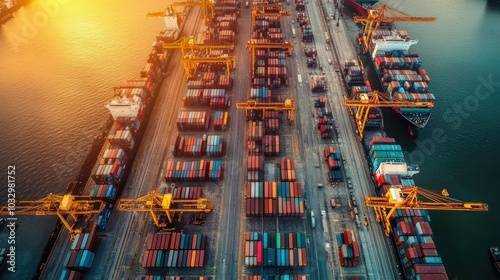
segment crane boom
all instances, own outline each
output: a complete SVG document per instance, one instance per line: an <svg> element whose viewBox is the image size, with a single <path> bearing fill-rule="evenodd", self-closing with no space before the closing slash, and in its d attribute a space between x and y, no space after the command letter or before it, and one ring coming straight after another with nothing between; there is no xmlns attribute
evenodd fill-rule
<svg viewBox="0 0 500 280"><path fill-rule="evenodd" d="M106 206L105 202L99 199L93 198L89 196L80 196L68 194L64 195L56 195L51 193L43 198L36 200L26 200L16 201L15 212L16 215L30 215L43 216L56 215L61 221L70 233L70 239L74 239L77 233L81 233L82 232L81 228L76 228L76 224L84 217L87 222L91 219L93 215L101 213ZM7 206L3 206L0 210L0 215L9 215L10 210ZM72 224L67 220L66 215L70 215L74 220Z"/></svg>
<svg viewBox="0 0 500 280"><path fill-rule="evenodd" d="M383 94L377 91L362 93L359 99L343 99L343 106L348 107L350 111L351 115L354 115L352 108L357 107L357 111L355 115L355 120L358 131L358 136L361 141L363 138L363 133L369 116L370 108L375 107L386 107L399 108L403 107L422 108L434 108L434 102L424 101L416 101L398 100L389 96Z"/></svg>
<svg viewBox="0 0 500 280"><path fill-rule="evenodd" d="M486 203L474 202L465 202L447 197L447 191L443 190L443 194L441 194L415 186L413 187L394 187L394 186L389 189L384 197L365 197L365 205L374 208L379 221L383 218L385 225L385 231L386 235L390 235L390 218L397 209L411 209L434 210L470 211L488 211L488 206ZM427 199L427 201L423 201L419 199L419 196Z"/></svg>
<svg viewBox="0 0 500 280"><path fill-rule="evenodd" d="M137 198L123 198L118 201L117 208L118 211L131 212L149 212L151 215L155 224L159 228L164 228L168 225L160 220L160 214L166 214L169 223L172 223L175 213L193 212L200 213L198 212L207 213L212 210L212 202L209 198L187 199L174 199L171 193L164 194L164 195L156 193L154 190L144 196Z"/></svg>
<svg viewBox="0 0 500 280"><path fill-rule="evenodd" d="M434 17L418 17L410 16L405 13L389 7L385 4L382 4L381 6L375 9L369 9L367 15L363 16L355 16L353 20L357 23L361 23L364 25L362 33L358 37L358 42L362 45L365 52L368 52L371 34L379 28L381 22L387 22L391 23L396 22L432 22L438 19Z"/></svg>
<svg viewBox="0 0 500 280"><path fill-rule="evenodd" d="M294 113L296 109L294 99L287 99L283 102L257 102L252 99L242 102L237 102L235 106L239 109L246 109L247 114L247 118L250 116L249 112L253 110L261 110L265 111L267 110L284 111L288 111L288 122L293 125Z"/></svg>

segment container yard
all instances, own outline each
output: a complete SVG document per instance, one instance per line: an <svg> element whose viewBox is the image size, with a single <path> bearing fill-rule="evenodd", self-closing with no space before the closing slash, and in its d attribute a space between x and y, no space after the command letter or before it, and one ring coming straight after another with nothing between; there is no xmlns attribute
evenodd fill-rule
<svg viewBox="0 0 500 280"><path fill-rule="evenodd" d="M243 279L247 280L364 279L449 279L434 240L428 211L419 209L397 209L387 217L368 203L369 199L392 197L394 201L406 195L402 189L415 186L412 176L420 171L420 167L406 162L401 146L392 138L384 138L381 108L369 107L364 141L360 144L355 126L342 102L345 97L362 102L372 90L360 59L353 59L353 49L347 37L331 31L335 23L326 20L324 2L310 3L298 0L292 5L259 1L245 2L246 9L240 9L241 3L231 0L220 0L213 2L176 3L172 6L190 6L181 15L170 7L161 13L167 27L156 37L151 51L138 75L114 88L114 95L106 105L112 117L107 134L103 136L102 147L89 171L85 187L71 195L48 197L58 200L57 215L69 214L75 221L62 221L65 226L47 258L42 261L42 270L36 279ZM370 50L385 92L397 100L429 101L435 98L428 91L429 76L420 67L420 58L407 50L385 52L381 42L396 34L377 29L371 37ZM363 108L356 107L348 111L354 116ZM398 30L398 38L407 39L407 33ZM379 227L375 221L391 221L384 226ZM317 67L323 72L312 72Z"/></svg>

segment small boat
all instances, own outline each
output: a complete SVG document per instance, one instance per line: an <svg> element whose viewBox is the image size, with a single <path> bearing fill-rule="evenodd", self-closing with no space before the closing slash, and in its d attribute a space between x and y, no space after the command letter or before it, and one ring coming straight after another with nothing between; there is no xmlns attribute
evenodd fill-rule
<svg viewBox="0 0 500 280"><path fill-rule="evenodd" d="M496 269L500 274L500 248L496 246L492 246L494 247L490 247L490 255L492 258L493 263L496 268Z"/></svg>

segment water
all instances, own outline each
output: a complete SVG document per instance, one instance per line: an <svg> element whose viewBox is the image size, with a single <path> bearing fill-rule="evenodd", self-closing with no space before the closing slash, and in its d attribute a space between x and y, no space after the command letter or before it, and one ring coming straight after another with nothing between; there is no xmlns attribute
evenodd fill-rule
<svg viewBox="0 0 500 280"><path fill-rule="evenodd" d="M46 17L40 4L48 0L34 2L17 13L15 18L0 29L0 113L0 145L3 149L0 159L0 185L5 190L7 165L16 164L17 199L37 199L49 193L63 193L68 182L74 178L94 136L108 114L103 105L112 95L112 87L127 79L136 78L144 63L154 36L162 27L161 20L144 17L146 12L160 10L165 4L160 1L76 0L66 1ZM476 110L470 97L481 82L477 79L492 74L492 81L499 81L500 7L496 2L455 0L387 1L390 5L415 16L436 16L439 20L434 23L399 23L398 27L408 30L412 38L419 39L419 44L412 48L423 57L423 65L431 77L431 87L438 99L437 106L427 127L419 133L419 141L428 145L426 151L412 139L397 120L386 119L387 132L402 144L409 158L421 165L422 171L415 180L423 188L439 190L446 187L452 197L463 200L487 202L491 208L488 213L431 212L432 224L438 249L451 279L494 279L495 275L486 251L493 244L500 244L499 234L495 230L499 216L496 169L500 150L495 140L500 138L497 119L500 85L484 100L479 100ZM32 276L55 219L22 217L16 234L16 274L4 273L1 279L28 279ZM468 117L446 112L455 105L464 104L464 99L469 101ZM447 137L444 142L431 144L432 135L439 132ZM34 24L30 30L27 20ZM0 234L6 235L5 227ZM424 156L419 158L419 150Z"/></svg>
<svg viewBox="0 0 500 280"><path fill-rule="evenodd" d="M16 13L15 18L0 28L0 105L0 124L2 153L0 159L0 198L4 206L7 189L7 165L16 165L16 199L38 199L50 193L64 194L67 185L76 175L93 139L109 113L104 105L113 95L112 87L127 79L138 78L156 34L164 26L160 18L148 18L144 15L149 11L160 11L166 4L156 0L138 1L98 1L94 0L50 1L34 1ZM21 217L16 235L16 273L3 273L1 279L31 279L55 220L53 217L41 218ZM47 2L61 3L46 10L40 5ZM6 230L3 226L0 246L4 246Z"/></svg>
<svg viewBox="0 0 500 280"><path fill-rule="evenodd" d="M431 224L440 256L442 257L450 279L496 279L498 274L494 270L488 254L489 247L500 243L500 234L496 230L500 213L498 189L497 163L500 156L500 149L496 141L500 136L497 104L500 102L500 73L497 66L500 62L500 4L495 1L465 1L457 0L435 1L426 0L422 1L402 1L398 9L416 16L436 16L438 20L432 23L398 23L397 27L408 30L411 38L420 40L411 50L420 54L423 61L423 66L431 77L430 87L437 98L437 105L427 126L419 132L418 140L410 138L399 122L386 119L388 136L394 136L407 152L407 158L421 165L421 173L414 179L420 187L436 190L447 189L451 197L466 201L484 202L489 204L489 211L472 213L452 211L431 211ZM490 74L496 85L489 89L480 81L487 80ZM476 96L476 87L483 85L480 89Z"/></svg>

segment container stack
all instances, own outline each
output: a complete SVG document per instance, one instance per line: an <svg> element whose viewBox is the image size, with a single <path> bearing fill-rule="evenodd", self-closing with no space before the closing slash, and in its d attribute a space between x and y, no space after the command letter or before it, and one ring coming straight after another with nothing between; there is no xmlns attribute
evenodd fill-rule
<svg viewBox="0 0 500 280"><path fill-rule="evenodd" d="M268 110L263 112L263 118L265 121L265 132L268 134L277 134L279 129L279 115L278 111L274 111Z"/></svg>
<svg viewBox="0 0 500 280"><path fill-rule="evenodd" d="M206 112L201 111L183 111L179 113L177 120L177 126L179 130L208 130L209 126L210 118L210 114Z"/></svg>
<svg viewBox="0 0 500 280"><path fill-rule="evenodd" d="M247 180L250 182L256 182L263 181L264 158L262 155L260 156L248 156L247 161Z"/></svg>
<svg viewBox="0 0 500 280"><path fill-rule="evenodd" d="M354 267L356 266L360 256L360 253L358 243L356 242L354 234L352 230L345 230L340 233L336 234L337 243L339 248L339 258L341 266L346 267Z"/></svg>
<svg viewBox="0 0 500 280"><path fill-rule="evenodd" d="M118 158L114 159L107 159L100 158L94 166L91 173L91 176L95 183L100 184L112 184L119 185L122 181L124 173L125 164Z"/></svg>
<svg viewBox="0 0 500 280"><path fill-rule="evenodd" d="M264 122L262 121L251 121L250 123L249 121L248 138L250 140L257 141L261 143L264 135Z"/></svg>
<svg viewBox="0 0 500 280"><path fill-rule="evenodd" d="M257 102L271 102L272 92L266 87L262 87L260 88L251 88L250 94L250 98L255 100Z"/></svg>
<svg viewBox="0 0 500 280"><path fill-rule="evenodd" d="M214 130L224 130L227 128L228 120L228 112L217 111L215 112L214 123Z"/></svg>
<svg viewBox="0 0 500 280"><path fill-rule="evenodd" d="M103 159L120 159L123 164L126 165L128 162L128 158L126 153L122 148L114 146L111 146L105 150L102 156Z"/></svg>
<svg viewBox="0 0 500 280"><path fill-rule="evenodd" d="M277 169L279 176L281 182L295 182L296 180L296 175L294 167L294 161L290 159L281 159Z"/></svg>
<svg viewBox="0 0 500 280"><path fill-rule="evenodd" d="M245 275L245 276L244 280L306 280L309 278L305 275L297 275L287 274L284 274L280 275L263 275L265 276L257 275Z"/></svg>
<svg viewBox="0 0 500 280"><path fill-rule="evenodd" d="M370 147L369 155L372 166L372 173L376 172L381 163L390 162L399 162L404 163L405 161L403 152L401 147L399 144L383 143L376 143Z"/></svg>
<svg viewBox="0 0 500 280"><path fill-rule="evenodd" d="M328 102L325 97L319 97L317 101L315 101L315 105L317 112L316 111L317 121L317 127L320 133L320 137L323 139L330 138L332 137L333 127L333 117L332 110Z"/></svg>
<svg viewBox="0 0 500 280"><path fill-rule="evenodd" d="M356 59L349 59L351 60L346 60L344 63L344 76L348 87L350 87L358 85L363 85L365 84L364 73L364 69L362 63L361 63Z"/></svg>
<svg viewBox="0 0 500 280"><path fill-rule="evenodd" d="M185 268L204 267L206 240L206 235L202 234L184 234L177 232L168 232L170 233L153 234L149 234L148 238L147 247L142 259L142 268L163 268L170 267Z"/></svg>
<svg viewBox="0 0 500 280"><path fill-rule="evenodd" d="M87 233L81 233L77 234L74 240L71 245L71 251L67 253L67 254L64 260L64 267L72 270L76 270L82 272L88 270L91 266L97 249L99 244L99 240L96 233L95 228L91 232Z"/></svg>
<svg viewBox="0 0 500 280"><path fill-rule="evenodd" d="M430 224L430 217L427 210L413 209L397 209L391 217L391 235L394 242L405 279L448 279L445 268L436 248L432 235L433 233ZM405 162L400 146L396 144L395 139L391 138L374 138L370 140L370 158L373 165L373 170L378 170L379 166L386 161L390 161ZM407 178L400 175L373 172L377 186L377 194L384 197L391 187L411 187L416 185L413 179Z"/></svg>
<svg viewBox="0 0 500 280"><path fill-rule="evenodd" d="M279 233L273 234L269 233L249 232L245 232L245 241L244 260L245 266L251 267L260 266L275 267L273 266L284 267L302 267L307 266L307 256L305 235L302 233Z"/></svg>
<svg viewBox="0 0 500 280"><path fill-rule="evenodd" d="M343 181L343 177L341 167L341 160L340 153L336 151L334 147L332 146L328 146L330 147L324 149L323 151L324 159L328 167L328 177L330 182L339 182Z"/></svg>
<svg viewBox="0 0 500 280"><path fill-rule="evenodd" d="M279 135L265 135L264 138L264 155L267 156L278 156L280 152L279 139Z"/></svg>
<svg viewBox="0 0 500 280"><path fill-rule="evenodd" d="M108 185L95 185L93 189L91 190L90 195L91 197L96 198L101 198L106 199L110 201L114 201L116 198L116 190L115 186L111 184L106 184Z"/></svg>
<svg viewBox="0 0 500 280"><path fill-rule="evenodd" d="M104 208L99 215L97 221L97 225L100 229L104 230L106 227L108 221L111 214L111 212L110 208Z"/></svg>
<svg viewBox="0 0 500 280"><path fill-rule="evenodd" d="M386 30L379 32L373 32L370 44L370 53L372 53L374 58L374 62L379 79L383 87L385 93L389 94L393 100L429 102L434 102L435 98L433 94L429 91L429 85L430 79L425 70L420 68L422 63L421 59L418 55L407 50L400 50L388 51L380 50L375 52L376 45L372 40L377 39L391 38L394 36L402 38L408 38L408 34L405 30L391 31ZM419 108L418 112L430 112L430 108ZM402 112L406 111L411 111L403 107Z"/></svg>
<svg viewBox="0 0 500 280"><path fill-rule="evenodd" d="M199 157L205 154L207 146L206 134L203 138L190 137L182 136L178 133L174 136L175 138L175 143L172 152L175 157L184 156Z"/></svg>
<svg viewBox="0 0 500 280"><path fill-rule="evenodd" d="M207 142L206 151L207 156L212 157L221 157L223 153L223 144L221 136L215 135L208 135L207 137L206 144Z"/></svg>
<svg viewBox="0 0 500 280"><path fill-rule="evenodd" d="M326 92L327 90L327 84L326 77L322 76L313 76L312 78L311 87L311 91L314 92Z"/></svg>
<svg viewBox="0 0 500 280"><path fill-rule="evenodd" d="M178 187L178 186L171 190L172 194L173 199L197 199L202 197L202 188L200 187Z"/></svg>
<svg viewBox="0 0 500 280"><path fill-rule="evenodd" d="M203 160L197 161L171 161L167 161L167 166L165 172L165 179L169 182L186 182L191 181L200 182L208 180L213 181L217 181L221 180L222 176L222 161L207 161Z"/></svg>
<svg viewBox="0 0 500 280"><path fill-rule="evenodd" d="M249 140L248 139L247 144L248 155L253 156L260 156L263 154L263 150L262 143L260 143L254 140Z"/></svg>
<svg viewBox="0 0 500 280"><path fill-rule="evenodd" d="M302 197L302 191L301 184L297 182L246 182L246 215L252 217L258 217L265 216L269 217L274 216L292 217L303 216L304 212L304 201Z"/></svg>

